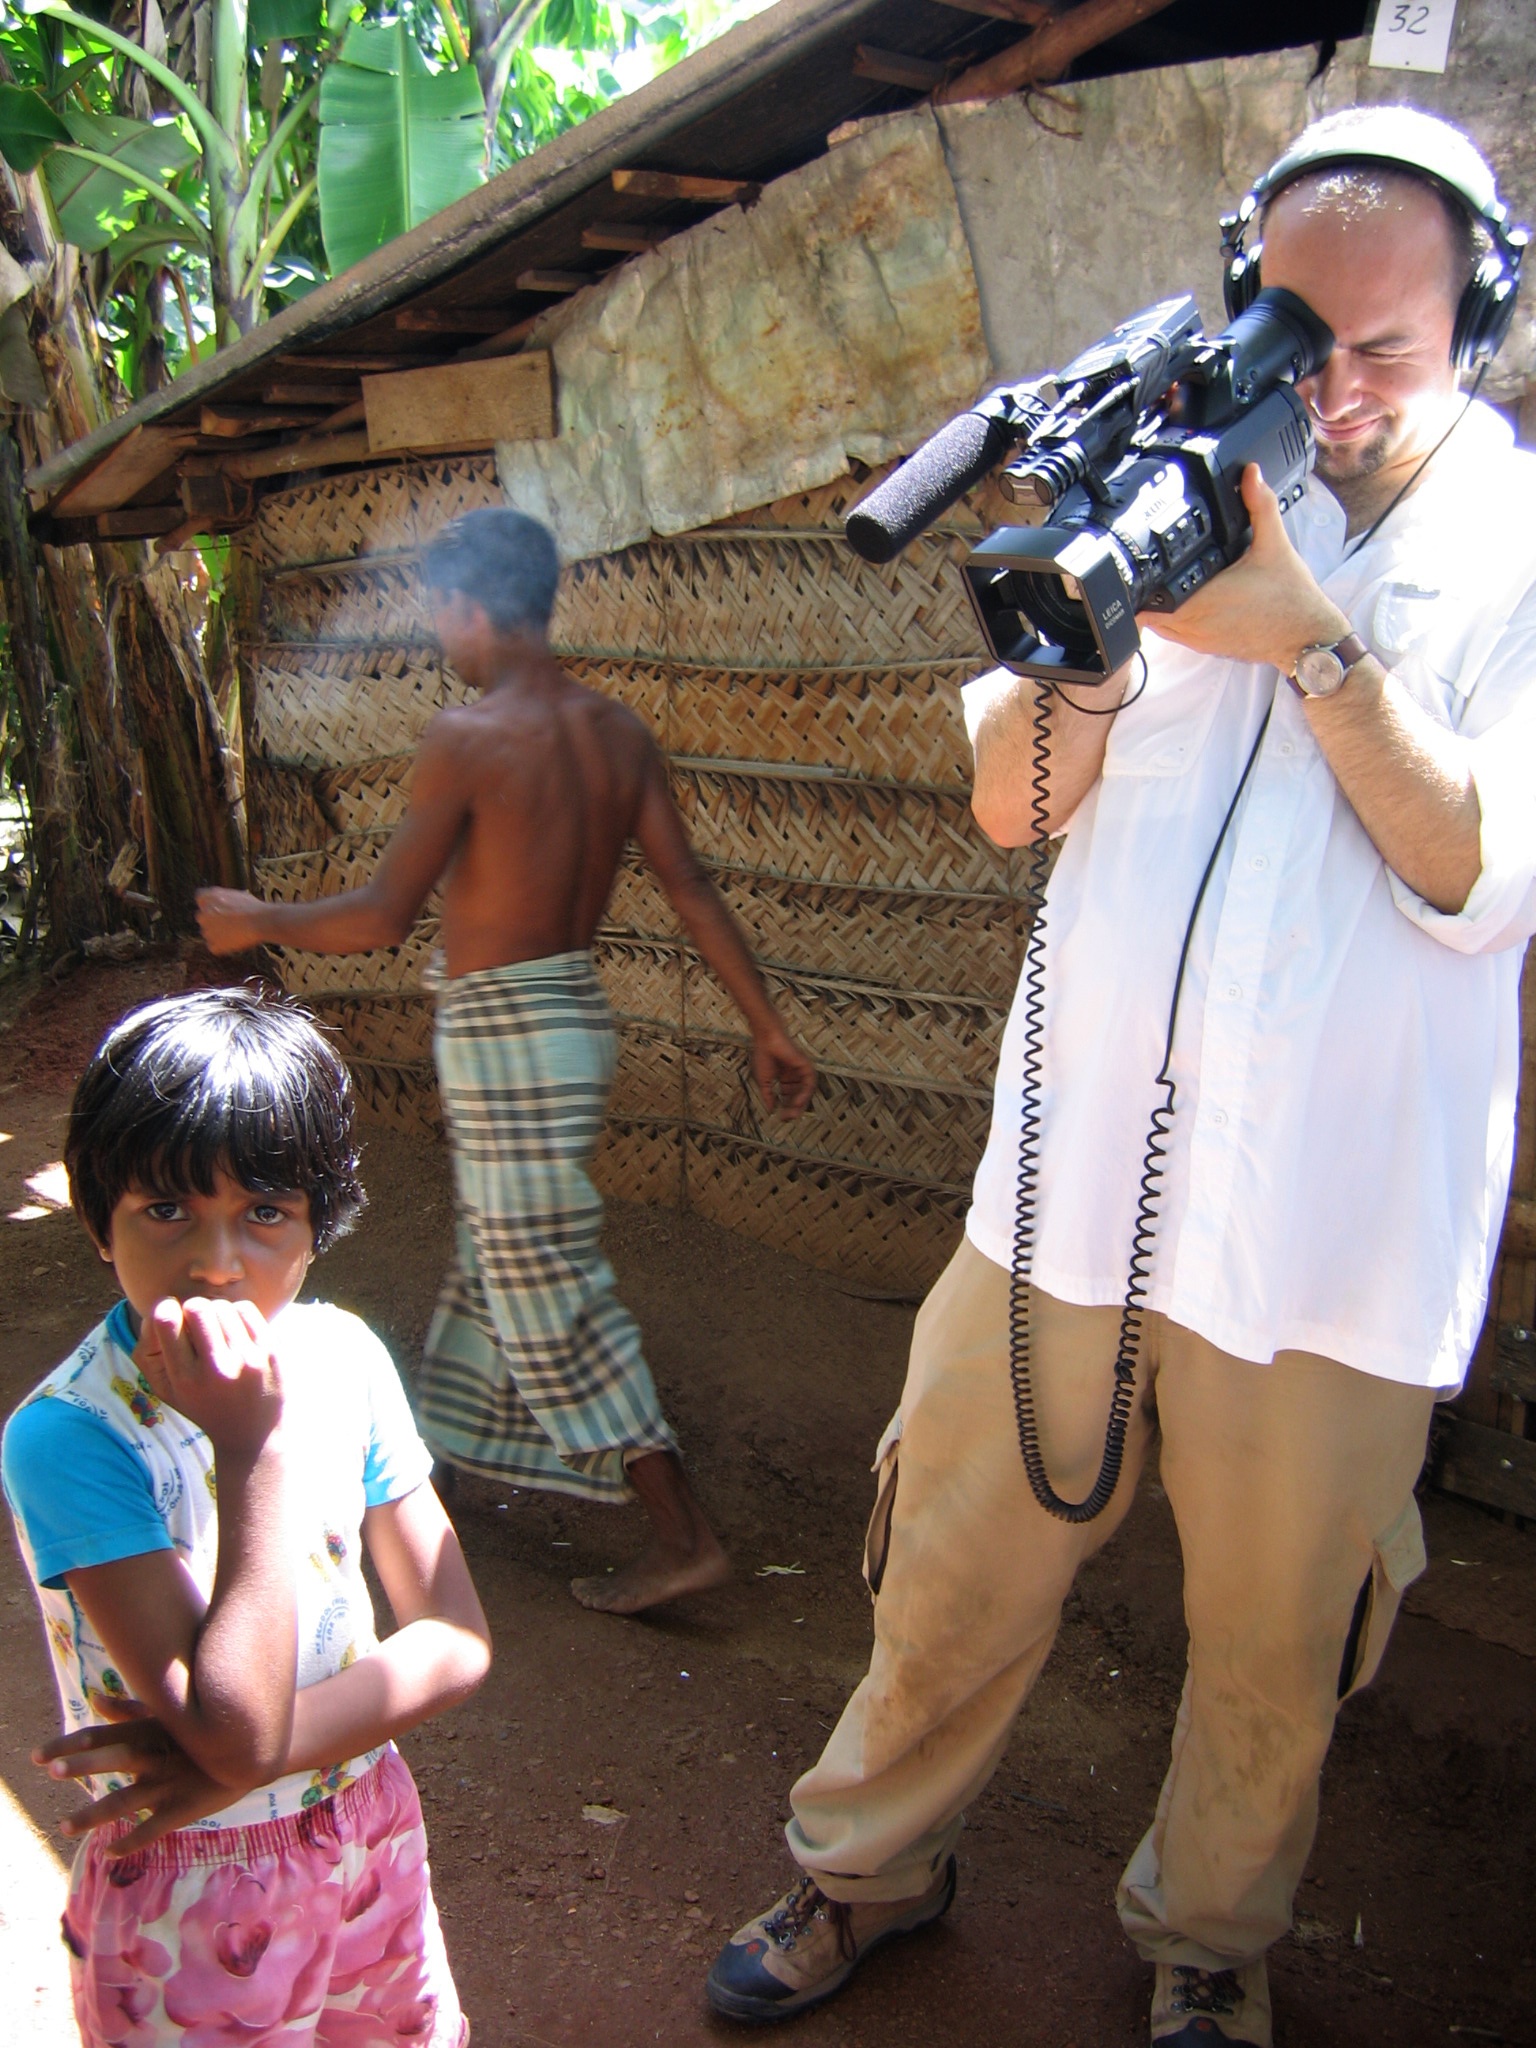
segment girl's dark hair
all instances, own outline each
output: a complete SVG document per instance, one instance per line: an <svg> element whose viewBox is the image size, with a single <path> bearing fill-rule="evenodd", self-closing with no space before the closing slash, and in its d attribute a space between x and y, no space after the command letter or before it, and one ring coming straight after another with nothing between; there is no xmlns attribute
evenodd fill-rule
<svg viewBox="0 0 1536 2048"><path fill-rule="evenodd" d="M354 1101L346 1067L306 1012L286 999L253 987L207 989L150 1003L129 1013L110 1029L75 1089L64 1154L74 1209L98 1243L108 1245L116 1203L133 1186L178 1195L213 1192L219 1168L258 1194L301 1191L308 1195L315 1251L323 1251L350 1228L366 1199L359 1176Z"/></svg>

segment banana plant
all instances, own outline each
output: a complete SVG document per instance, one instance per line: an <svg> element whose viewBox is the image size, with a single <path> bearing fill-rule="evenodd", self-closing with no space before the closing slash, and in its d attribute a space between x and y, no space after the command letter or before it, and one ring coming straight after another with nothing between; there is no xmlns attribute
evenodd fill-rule
<svg viewBox="0 0 1536 2048"><path fill-rule="evenodd" d="M29 0L25 15L0 0L0 154L15 171L39 173L64 241L83 253L108 353L131 396L156 387L177 363L250 330L273 298L294 297L406 229L767 0L361 0L219 0ZM180 345L166 315L173 296L181 327Z"/></svg>
<svg viewBox="0 0 1536 2048"><path fill-rule="evenodd" d="M181 249L207 261L216 340L221 346L249 330L260 317L267 271L317 188L313 172L290 189L283 176L285 154L316 108L319 84L311 80L266 115L263 138L253 137L248 83L250 28L246 0L207 0L203 11L207 57L205 95L150 46L58 0L35 0L30 10L46 76L41 86L0 88L0 152L16 170L39 169L55 208L61 235L87 253L114 248L126 234L135 237L120 250L125 262ZM111 56L123 61L165 113L154 120L82 107L76 85ZM317 6L300 15L293 0L267 0L263 11L275 39L317 22ZM68 29L82 54L71 64L58 63L59 46L45 44L47 28ZM145 0L141 19L159 19L157 0Z"/></svg>
<svg viewBox="0 0 1536 2048"><path fill-rule="evenodd" d="M482 154L483 94L475 69L467 65L431 71L403 18L387 25L354 24L321 82L318 181L322 231L330 267L337 272L454 201L483 181Z"/></svg>

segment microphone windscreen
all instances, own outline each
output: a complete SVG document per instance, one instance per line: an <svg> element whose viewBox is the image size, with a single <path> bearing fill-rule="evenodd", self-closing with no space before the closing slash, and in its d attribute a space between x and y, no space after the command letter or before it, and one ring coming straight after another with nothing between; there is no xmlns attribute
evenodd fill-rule
<svg viewBox="0 0 1536 2048"><path fill-rule="evenodd" d="M871 564L888 562L970 488L985 477L1007 451L1013 437L1003 423L971 410L954 418L930 438L846 517L845 530L851 546Z"/></svg>

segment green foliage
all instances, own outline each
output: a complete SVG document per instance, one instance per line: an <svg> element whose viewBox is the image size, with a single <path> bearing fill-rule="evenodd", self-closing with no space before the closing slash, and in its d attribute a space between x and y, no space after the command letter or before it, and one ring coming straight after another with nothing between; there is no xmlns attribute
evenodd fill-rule
<svg viewBox="0 0 1536 2048"><path fill-rule="evenodd" d="M54 145L70 140L70 132L45 98L35 90L13 85L0 85L0 153L12 169L24 174L33 171Z"/></svg>
<svg viewBox="0 0 1536 2048"><path fill-rule="evenodd" d="M773 0L650 0L650 4L610 4L610 0L549 0L513 54L507 89L498 112L493 171L541 146L624 94L645 83L728 28L762 10Z"/></svg>
<svg viewBox="0 0 1536 2048"><path fill-rule="evenodd" d="M251 44L259 50L274 42L295 42L322 37L326 27L322 0L250 0L248 16L248 33Z"/></svg>
<svg viewBox="0 0 1536 2048"><path fill-rule="evenodd" d="M337 59L326 71L320 92L319 199L325 248L333 271L339 271L457 199L479 183L484 103L476 73L468 67L432 72L402 20L382 28L359 23L350 30Z"/></svg>
<svg viewBox="0 0 1536 2048"><path fill-rule="evenodd" d="M0 48L15 84L0 85L0 154L16 173L40 172L62 235L82 249L104 339L126 390L141 396L147 379L178 372L212 336L208 154L227 149L258 183L243 229L245 257L223 270L238 277L254 263L260 312L294 298L471 189L478 182L648 79L769 0L551 0L529 21L526 0L494 0L508 87L487 124L475 71L464 59L465 0L248 0L246 48L247 134L225 137L196 98L200 45L206 62L214 0L159 0L167 43L161 72L150 72L132 44L140 9L109 0L75 0L73 22L0 2Z"/></svg>
<svg viewBox="0 0 1536 2048"><path fill-rule="evenodd" d="M175 122L149 123L119 116L90 113L70 104L62 119L70 140L51 149L41 167L61 236L88 254L103 250L138 222L140 203L149 195L166 190L168 180L196 162L198 153ZM123 167L119 173L94 158L106 158Z"/></svg>

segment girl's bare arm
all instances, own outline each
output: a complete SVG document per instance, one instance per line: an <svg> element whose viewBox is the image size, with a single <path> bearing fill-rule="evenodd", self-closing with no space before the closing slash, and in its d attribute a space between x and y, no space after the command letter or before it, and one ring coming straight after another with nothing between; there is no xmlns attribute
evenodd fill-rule
<svg viewBox="0 0 1536 2048"><path fill-rule="evenodd" d="M279 1769L290 1739L296 1664L296 1632L281 1428L281 1381L261 1319L247 1304L166 1301L151 1312L137 1356L154 1392L205 1430L214 1446L217 1475L218 1557L213 1587L206 1601L180 1556L161 1551L68 1572L66 1581L127 1686L207 1774L226 1788L262 1782Z"/></svg>
<svg viewBox="0 0 1536 2048"><path fill-rule="evenodd" d="M401 1500L367 1511L363 1533L399 1626L373 1653L295 1696L288 1749L267 1778L304 1770L318 1770L383 1743L469 1696L485 1677L491 1658L489 1631L455 1534L431 1486L426 1483ZM56 1777L114 1774L130 1777L133 1783L74 1812L61 1825L76 1837L131 1815L146 1815L107 1852L119 1857L222 1809L230 1801L230 1787L212 1778L157 1718L134 1712L127 1719L78 1731L43 1745L33 1757Z"/></svg>

